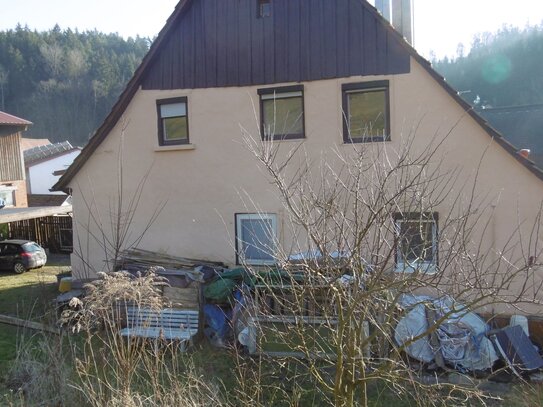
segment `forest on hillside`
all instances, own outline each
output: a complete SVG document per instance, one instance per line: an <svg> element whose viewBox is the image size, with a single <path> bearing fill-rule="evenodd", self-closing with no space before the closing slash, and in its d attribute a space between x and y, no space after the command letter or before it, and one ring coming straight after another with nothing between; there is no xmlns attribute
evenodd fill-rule
<svg viewBox="0 0 543 407"><path fill-rule="evenodd" d="M464 99L471 104L481 108L519 106L543 103L543 25L521 28L505 27L495 33L484 33L477 36L473 39L472 46L468 54L464 55L464 46L460 44L455 58L432 61L435 69L442 74L453 87L458 90Z"/></svg>
<svg viewBox="0 0 543 407"><path fill-rule="evenodd" d="M95 31L79 32L68 29L63 31L57 26L46 32L33 31L25 27L18 26L15 30L0 31L0 110L13 114L33 122L26 135L35 138L47 138L53 142L68 140L73 144L83 146L108 113L149 48L150 40L146 38L130 38L126 40L116 34L106 34Z"/></svg>
<svg viewBox="0 0 543 407"><path fill-rule="evenodd" d="M460 44L456 57L433 62L434 66L459 93L491 126L497 130L517 149L527 149L531 151L529 158L543 169L543 93L543 25L521 28L505 27L495 33L485 33L474 38L470 51L464 56L464 47Z"/></svg>

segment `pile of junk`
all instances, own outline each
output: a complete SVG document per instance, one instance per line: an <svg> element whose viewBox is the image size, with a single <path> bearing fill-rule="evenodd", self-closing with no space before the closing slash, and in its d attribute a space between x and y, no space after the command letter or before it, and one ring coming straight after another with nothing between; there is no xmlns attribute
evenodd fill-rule
<svg viewBox="0 0 543 407"><path fill-rule="evenodd" d="M477 314L451 297L436 298L428 296L405 294L399 300L400 317L394 332L395 342L414 363L428 370L442 369L470 373L495 370L501 367L512 377L524 377L538 372L543 366L540 347L531 341L527 317L518 315L512 317L509 325L494 329ZM249 353L254 353L254 332L249 332L248 328L252 317L258 312L255 306L255 287L262 285L285 284L292 283L293 274L284 270L267 268L264 272L257 272L241 267L230 270L220 263L195 260L156 253L139 249L133 249L122 253L117 268L134 273L139 273L152 267L169 280L170 286L164 291L175 306L184 307L190 306L200 311L203 333L212 345L220 347L235 346L248 348ZM300 274L301 282L305 278Z"/></svg>
<svg viewBox="0 0 543 407"><path fill-rule="evenodd" d="M408 356L429 369L447 368L462 372L477 373L492 370L506 371L513 376L523 377L539 371L543 366L540 347L530 339L528 320L525 316L519 315L512 316L508 325L500 328L493 329L477 314L469 310L469 308L449 297L438 298L405 294L400 297L399 304L404 312L395 329L395 340L404 350ZM498 369L504 367L509 369Z"/></svg>

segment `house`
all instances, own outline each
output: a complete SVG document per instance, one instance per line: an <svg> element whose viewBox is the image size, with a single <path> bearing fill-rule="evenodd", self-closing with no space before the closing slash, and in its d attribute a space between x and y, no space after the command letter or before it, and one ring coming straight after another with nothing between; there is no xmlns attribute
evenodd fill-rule
<svg viewBox="0 0 543 407"><path fill-rule="evenodd" d="M51 192L50 190L64 172L79 154L82 149L72 146L68 140L60 143L50 143L42 145L38 145L23 151L25 165L27 185L27 192L30 194L65 194L61 191Z"/></svg>
<svg viewBox="0 0 543 407"><path fill-rule="evenodd" d="M399 151L413 128L412 149L423 150L439 136L439 168L445 173L456 174L455 181L446 188L450 195L430 214L414 214L425 221L424 235L431 247L424 260L430 268L437 265L439 253L435 242L451 202L463 202L463 188L490 199L492 210L484 229L481 250L501 256L499 248L506 247L514 230L533 243L539 232L533 230L543 199L543 172L477 115L382 15L390 17L408 38L410 30L408 0L405 9L380 12L364 0L181 0L105 121L54 188L72 193L74 209L74 251L72 264L75 275L102 270L107 254L102 242L111 241L112 209L119 206L119 190L124 190L123 203L136 196L137 216L131 217L131 241L148 250L223 262L230 265L245 263L257 265L273 263L273 255L267 248L296 246L282 201L259 168L255 156L244 147L243 132L252 134L258 140L272 138L284 155L299 146L312 161L333 160L363 147L371 154L380 150ZM410 230L413 214L401 215L393 220L400 230ZM538 256L526 240L526 252L514 252L521 261ZM398 245L397 267L402 265L402 245ZM124 177L120 189L120 168Z"/></svg>
<svg viewBox="0 0 543 407"><path fill-rule="evenodd" d="M23 157L21 149L21 143L22 133L33 123L4 112L0 112L0 198L4 203L6 207L27 207L26 186Z"/></svg>

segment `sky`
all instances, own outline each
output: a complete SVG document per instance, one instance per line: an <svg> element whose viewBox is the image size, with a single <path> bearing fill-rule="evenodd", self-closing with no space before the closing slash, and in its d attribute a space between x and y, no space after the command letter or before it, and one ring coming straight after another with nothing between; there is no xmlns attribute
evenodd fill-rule
<svg viewBox="0 0 543 407"><path fill-rule="evenodd" d="M174 9L178 0L48 0L0 0L0 30L15 28L16 24L27 25L31 29L48 30L58 23L61 28L76 28L82 31L96 29L103 32L117 32L125 38L131 36L153 37L157 35ZM475 34L486 32L494 32L506 25L521 27L543 23L543 0L415 0L415 47L425 58L430 58L432 51L438 58L455 55L459 43L463 43L467 52Z"/></svg>

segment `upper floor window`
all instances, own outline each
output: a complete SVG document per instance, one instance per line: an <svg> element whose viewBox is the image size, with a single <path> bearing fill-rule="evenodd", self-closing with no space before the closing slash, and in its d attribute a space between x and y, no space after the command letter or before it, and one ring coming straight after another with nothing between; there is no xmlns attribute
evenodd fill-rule
<svg viewBox="0 0 543 407"><path fill-rule="evenodd" d="M372 81L374 82L352 83L342 85L343 103L343 137L345 143L380 141L390 140L390 120L389 87L388 81Z"/></svg>
<svg viewBox="0 0 543 407"><path fill-rule="evenodd" d="M304 114L303 85L259 89L258 93L260 96L261 130L263 139L268 139L279 140L304 138Z"/></svg>
<svg viewBox="0 0 543 407"><path fill-rule="evenodd" d="M438 213L412 213L396 214L394 219L397 236L396 255L396 271L401 272L410 272L419 271L431 273L435 272L438 262Z"/></svg>
<svg viewBox="0 0 543 407"><path fill-rule="evenodd" d="M271 15L271 0L257 0L258 12L258 17L270 17Z"/></svg>
<svg viewBox="0 0 543 407"><path fill-rule="evenodd" d="M159 145L165 145L188 144L189 141L187 97L179 97L175 98L157 100L158 129Z"/></svg>

